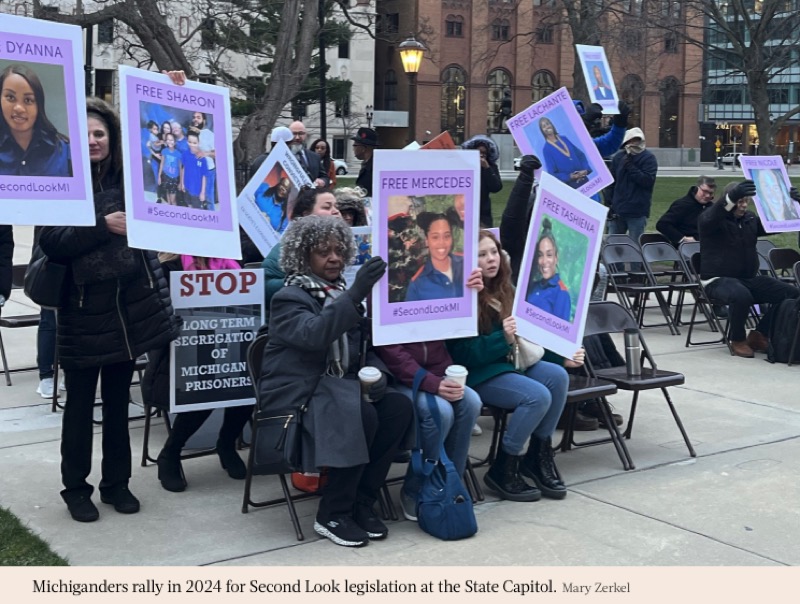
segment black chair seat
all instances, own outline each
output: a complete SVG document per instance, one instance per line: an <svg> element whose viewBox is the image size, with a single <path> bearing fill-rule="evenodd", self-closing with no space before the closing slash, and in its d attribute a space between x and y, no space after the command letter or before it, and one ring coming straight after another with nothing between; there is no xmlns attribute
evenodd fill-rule
<svg viewBox="0 0 800 604"><path fill-rule="evenodd" d="M40 319L40 314L34 315L21 315L0 317L0 327L14 328L29 327L37 326Z"/></svg>
<svg viewBox="0 0 800 604"><path fill-rule="evenodd" d="M685 376L680 373L645 367L642 368L641 376L629 376L624 366L598 370L596 372L598 377L612 382L622 389L632 391L667 387L684 384L685 382Z"/></svg>
<svg viewBox="0 0 800 604"><path fill-rule="evenodd" d="M618 389L616 384L612 382L583 375L577 375L569 374L569 387L567 395L567 403L574 403L604 396L609 396L616 393Z"/></svg>

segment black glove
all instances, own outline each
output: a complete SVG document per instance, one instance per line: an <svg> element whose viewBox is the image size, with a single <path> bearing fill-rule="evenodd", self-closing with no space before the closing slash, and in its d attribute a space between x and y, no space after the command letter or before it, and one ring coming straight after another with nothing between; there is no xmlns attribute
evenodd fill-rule
<svg viewBox="0 0 800 604"><path fill-rule="evenodd" d="M386 395L387 385L387 378L385 374L381 373L381 377L377 381L370 385L367 394L370 400L374 402L381 400Z"/></svg>
<svg viewBox="0 0 800 604"><path fill-rule="evenodd" d="M353 283L349 290L354 300L359 302L366 298L372 288L386 272L387 264L380 256L374 256L365 263L357 273Z"/></svg>
<svg viewBox="0 0 800 604"><path fill-rule="evenodd" d="M790 191L790 195L791 199L799 203L800 203L800 191L795 187L791 187Z"/></svg>
<svg viewBox="0 0 800 604"><path fill-rule="evenodd" d="M616 126L627 129L628 123L628 118L631 111L630 107L624 100L620 100L618 104L618 109L619 113L613 117L613 124Z"/></svg>
<svg viewBox="0 0 800 604"><path fill-rule="evenodd" d="M530 177L532 177L534 171L541 168L542 164L538 157L534 155L525 155L522 159L520 165L520 172Z"/></svg>
<svg viewBox="0 0 800 604"><path fill-rule="evenodd" d="M734 203L746 197L753 197L756 193L756 188L754 182L751 180L745 180L734 187L727 195L729 201Z"/></svg>

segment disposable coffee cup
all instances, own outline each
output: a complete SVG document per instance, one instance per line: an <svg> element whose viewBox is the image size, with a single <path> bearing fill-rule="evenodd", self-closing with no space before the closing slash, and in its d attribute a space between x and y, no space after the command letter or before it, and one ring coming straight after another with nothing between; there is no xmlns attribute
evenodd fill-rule
<svg viewBox="0 0 800 604"><path fill-rule="evenodd" d="M381 371L375 367L369 366L364 366L358 373L358 377L360 381L362 398L365 402L374 402L369 396L368 392L371 386L381 379Z"/></svg>
<svg viewBox="0 0 800 604"><path fill-rule="evenodd" d="M464 366L458 365L450 365L445 372L445 377L450 380L456 382L461 386L465 386L468 374L468 370Z"/></svg>

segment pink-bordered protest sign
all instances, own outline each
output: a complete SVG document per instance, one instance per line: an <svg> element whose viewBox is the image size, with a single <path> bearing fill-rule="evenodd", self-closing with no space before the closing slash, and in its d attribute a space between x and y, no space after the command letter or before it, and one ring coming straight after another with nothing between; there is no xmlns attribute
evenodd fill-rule
<svg viewBox="0 0 800 604"><path fill-rule="evenodd" d="M88 147L84 76L82 53L82 31L79 27L3 14L0 24L0 78L2 82L2 116L0 120L0 223L39 225L94 225L96 220L91 193L92 189Z"/></svg>
<svg viewBox="0 0 800 604"><path fill-rule="evenodd" d="M241 258L238 215L234 184L229 92L226 88L190 81L183 86L174 85L166 75L124 66L120 66L120 85L123 147L126 158L124 173L129 244L134 247L209 257Z"/></svg>
<svg viewBox="0 0 800 604"><path fill-rule="evenodd" d="M753 200L765 230L770 233L793 231L800 231L800 204L791 199L789 191L791 186L782 156L748 156L742 155L739 159L745 178L753 180L756 186L756 196Z"/></svg>
<svg viewBox="0 0 800 604"><path fill-rule="evenodd" d="M543 173L538 189L519 276L512 315L517 319L518 334L570 359L582 344L587 309L589 303L608 209L568 187L547 173Z"/></svg>
<svg viewBox="0 0 800 604"><path fill-rule="evenodd" d="M604 114L619 114L618 105L619 100L611 70L603 47L576 44L576 49L584 76L591 102L601 105Z"/></svg>
<svg viewBox="0 0 800 604"><path fill-rule="evenodd" d="M480 186L479 154L475 151L451 151L439 150L422 153L398 150L377 150L374 155L372 245L374 254L383 257L388 263L387 273L372 292L373 338L376 345L383 345L473 336L477 335L477 293L465 287L468 276L477 265L477 244Z"/></svg>
<svg viewBox="0 0 800 604"><path fill-rule="evenodd" d="M507 125L522 153L536 155L542 162L544 171L552 175L565 184L587 196L595 194L613 182L613 178L582 121L566 88L561 88L508 120Z"/></svg>

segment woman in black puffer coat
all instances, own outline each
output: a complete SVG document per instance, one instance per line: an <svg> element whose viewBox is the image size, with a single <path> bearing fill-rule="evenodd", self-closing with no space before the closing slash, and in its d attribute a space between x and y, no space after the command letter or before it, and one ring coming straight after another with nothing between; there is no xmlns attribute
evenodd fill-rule
<svg viewBox="0 0 800 604"><path fill-rule="evenodd" d="M67 292L58 313L57 338L59 361L65 372L67 392L62 428L61 453L62 495L74 520L85 522L95 521L100 516L90 497L94 489L87 481L91 468L93 432L92 420L98 377L101 382L102 416L102 478L99 486L102 502L113 505L116 511L127 514L139 512L139 502L127 488L131 472L131 453L128 426L129 394L136 358L147 351L165 346L178 335L179 321L173 311L166 281L155 253L130 248L127 243L122 182L122 160L119 119L115 111L101 99L87 99L87 119L95 208L97 221L94 227L44 227L38 244L51 259L69 265Z"/></svg>

